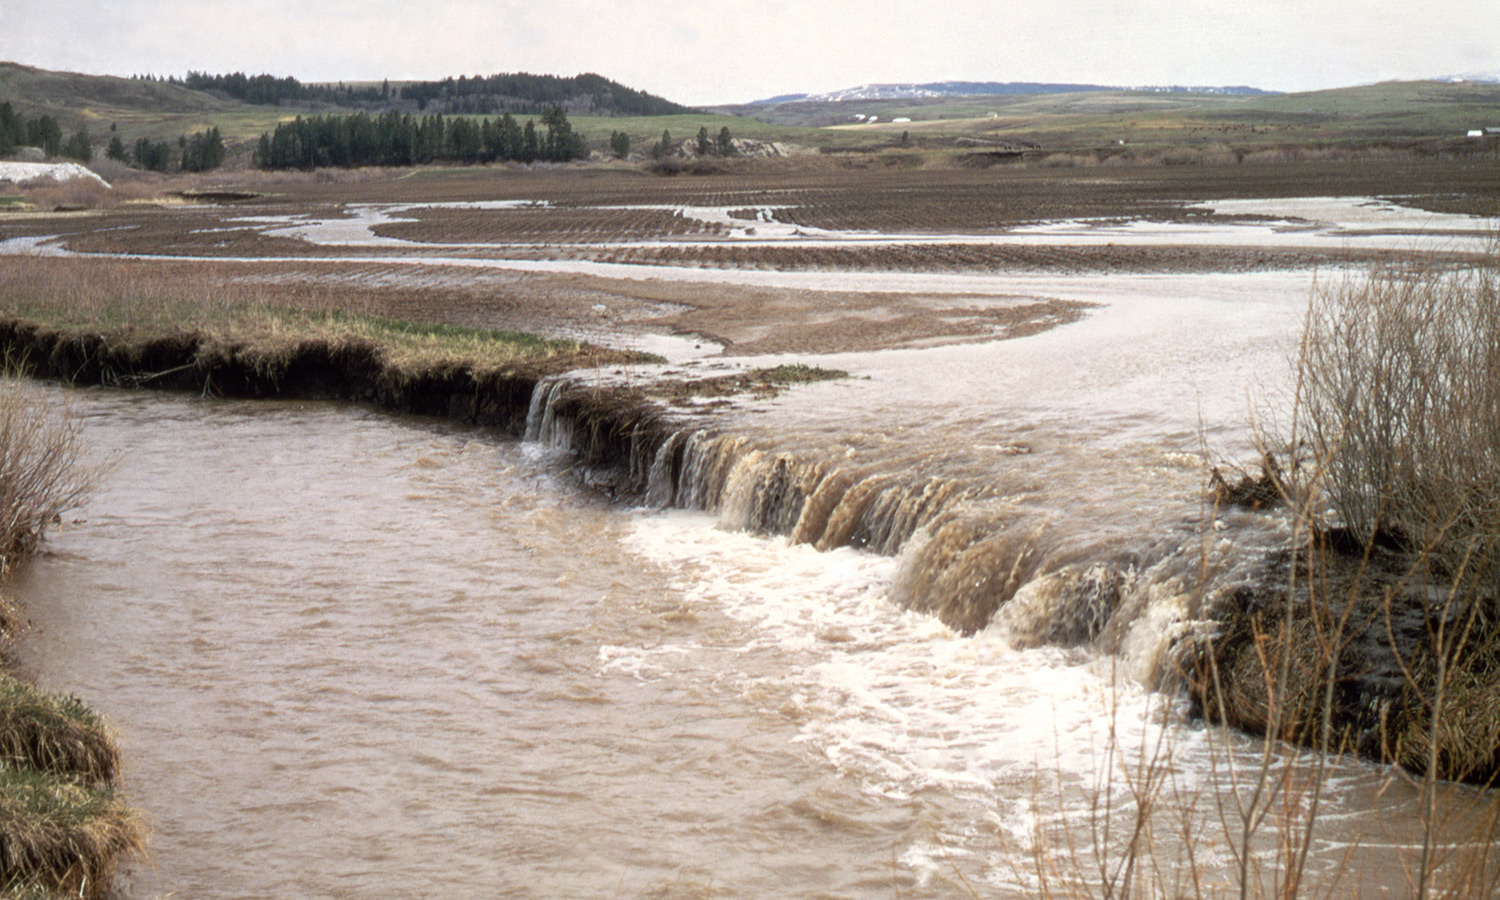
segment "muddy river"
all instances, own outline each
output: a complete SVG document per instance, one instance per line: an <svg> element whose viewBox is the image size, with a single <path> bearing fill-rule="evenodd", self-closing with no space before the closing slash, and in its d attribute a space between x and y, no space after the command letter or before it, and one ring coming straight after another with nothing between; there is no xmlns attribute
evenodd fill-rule
<svg viewBox="0 0 1500 900"><path fill-rule="evenodd" d="M1195 840L1198 865L1221 880L1231 864L1214 800L1235 796L1225 764L1255 765L1259 744L1185 724L1176 697L1147 693L1121 676L1117 659L1080 650L1013 650L996 633L960 638L928 616L900 611L887 597L897 560L849 550L827 552L722 529L703 513L612 508L579 491L556 453L455 427L325 404L232 402L90 390L65 397L111 467L95 500L59 528L47 554L27 566L17 587L35 622L25 659L47 685L90 698L119 725L129 762L125 788L156 824L153 859L133 874L132 896L253 897L896 897L1026 896L1038 883L1033 858L1043 835L1097 820L1101 795L1130 820L1118 770L1168 742L1174 810L1153 848L1163 863L1185 873L1180 816L1212 834ZM1408 836L1411 804L1404 786L1371 766L1336 766L1312 867L1323 877L1338 872L1355 843L1364 895L1405 890L1390 846ZM1277 867L1271 828L1257 866Z"/></svg>

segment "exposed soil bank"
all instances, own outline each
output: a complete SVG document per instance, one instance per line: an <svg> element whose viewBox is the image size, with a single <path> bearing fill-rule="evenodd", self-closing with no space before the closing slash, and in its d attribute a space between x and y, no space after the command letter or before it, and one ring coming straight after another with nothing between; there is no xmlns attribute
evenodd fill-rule
<svg viewBox="0 0 1500 900"><path fill-rule="evenodd" d="M1438 580L1412 575L1413 559L1378 553L1370 557L1331 549L1318 540L1301 553L1276 559L1265 585L1228 595L1217 613L1226 630L1216 641L1198 648L1192 693L1203 714L1255 734L1271 733L1285 741L1339 753L1349 753L1445 779L1492 786L1500 772L1500 737L1495 733L1494 704L1500 688L1495 622L1485 599L1454 605L1444 604Z"/></svg>
<svg viewBox="0 0 1500 900"><path fill-rule="evenodd" d="M505 370L481 372L459 366L406 369L387 364L375 343L359 339L303 341L283 350L266 350L242 344L220 343L195 332L136 341L95 334L59 331L12 318L0 322L0 347L29 375L80 385L155 388L251 399L278 397L362 402L394 412L445 417L519 436L524 430L526 410L538 378L567 364L549 361Z"/></svg>

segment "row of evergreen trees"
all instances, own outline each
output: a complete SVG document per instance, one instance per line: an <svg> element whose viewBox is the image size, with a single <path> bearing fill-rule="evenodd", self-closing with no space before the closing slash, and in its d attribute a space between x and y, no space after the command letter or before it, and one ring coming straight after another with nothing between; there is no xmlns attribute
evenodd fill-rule
<svg viewBox="0 0 1500 900"><path fill-rule="evenodd" d="M437 114L418 116L389 112L374 116L363 113L340 116L316 116L279 124L273 133L261 134L255 154L255 163L265 169L310 169L321 167L406 166L434 162L481 163L497 161L565 161L587 157L589 150L582 136L573 131L562 109L553 106L541 116L544 135L530 119L523 126L508 113L497 119L446 118Z"/></svg>
<svg viewBox="0 0 1500 900"><path fill-rule="evenodd" d="M9 102L0 103L0 157L8 155L21 146L39 147L49 157L66 157L86 163L93 159L93 143L87 131L81 130L65 140L59 123L53 117L45 115L29 119L17 113Z"/></svg>
<svg viewBox="0 0 1500 900"><path fill-rule="evenodd" d="M190 137L185 135L178 139L178 153L175 157L178 169L189 172L202 172L218 168L225 161L226 148L218 128L213 127ZM165 172L172 170L174 157L170 143L166 141L153 141L142 136L129 150L118 135L111 138L105 152L107 158L150 171Z"/></svg>
<svg viewBox="0 0 1500 900"><path fill-rule="evenodd" d="M218 76L190 70L185 79L168 78L167 83L178 84L193 90L213 92L254 105L280 105L284 103L306 103L319 102L349 106L365 103L379 103L392 98L388 82L380 88L368 87L355 88L343 86L307 85L290 76L279 78L266 74L251 76L241 72Z"/></svg>
<svg viewBox="0 0 1500 900"><path fill-rule="evenodd" d="M185 78L142 76L138 79L177 85L194 90L212 92L250 104L267 105L320 103L376 111L395 111L401 103L422 113L430 107L445 113L539 115L553 107L606 115L641 116L683 114L694 110L648 93L631 89L594 73L570 77L516 73L411 82L393 88L387 80L379 87L305 84L292 77L277 77L267 74L251 75L241 72L219 75L190 71Z"/></svg>

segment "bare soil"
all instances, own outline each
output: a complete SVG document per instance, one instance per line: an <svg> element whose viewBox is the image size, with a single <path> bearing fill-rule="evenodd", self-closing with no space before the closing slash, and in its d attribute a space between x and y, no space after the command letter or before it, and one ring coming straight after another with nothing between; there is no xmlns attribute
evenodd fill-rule
<svg viewBox="0 0 1500 900"><path fill-rule="evenodd" d="M744 210L774 208L777 220L807 228L936 235L990 234L1041 221L1089 217L1199 222L1219 220L1192 205L1213 199L1324 196L1387 196L1430 211L1500 214L1500 171L1491 160L1408 159L1057 170L1011 168L924 170L842 167L759 167L705 176L662 177L631 170L475 168L331 181L295 177L273 185L256 172L253 199L217 204L128 205L79 213L0 215L0 238L62 235L62 245L78 253L199 259L217 278L263 285L267 299L431 321L615 341L650 332L699 335L739 354L819 353L1001 338L1049 327L1084 314L1081 307L1049 298L941 297L856 291L799 291L700 283L618 279L402 262L394 257L494 257L782 270L1123 273L1128 272L1232 272L1380 262L1390 254L1360 250L1297 251L1195 246L1001 246L937 242L912 246L748 246L722 241L724 228L675 214L673 206L711 206ZM287 216L349 217L352 205L485 200L546 200L546 208L423 210L375 229L378 236L412 242L402 247L317 246L294 237L269 235L254 217ZM171 278L161 261L141 261L143 278ZM393 257L390 262L355 262L372 256Z"/></svg>

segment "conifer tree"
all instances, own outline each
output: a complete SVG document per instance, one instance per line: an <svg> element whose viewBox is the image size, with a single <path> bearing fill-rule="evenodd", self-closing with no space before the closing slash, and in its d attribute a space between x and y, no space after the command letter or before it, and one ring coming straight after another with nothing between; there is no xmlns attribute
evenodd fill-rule
<svg viewBox="0 0 1500 900"><path fill-rule="evenodd" d="M62 131L57 121L50 116L45 115L36 119L30 120L26 123L26 141L28 145L41 148L47 156L56 156L60 154L62 146Z"/></svg>
<svg viewBox="0 0 1500 900"><path fill-rule="evenodd" d="M93 158L93 146L91 138L86 130L80 130L73 135L61 149L61 155L78 161L85 164L91 162Z"/></svg>
<svg viewBox="0 0 1500 900"><path fill-rule="evenodd" d="M610 144L611 151L617 158L624 159L629 155L630 147L630 138L627 133L620 131L615 131L611 133Z"/></svg>
<svg viewBox="0 0 1500 900"><path fill-rule="evenodd" d="M522 162L532 163L539 157L540 149L538 138L534 121L528 119L523 129L523 141L522 152L519 158Z"/></svg>

